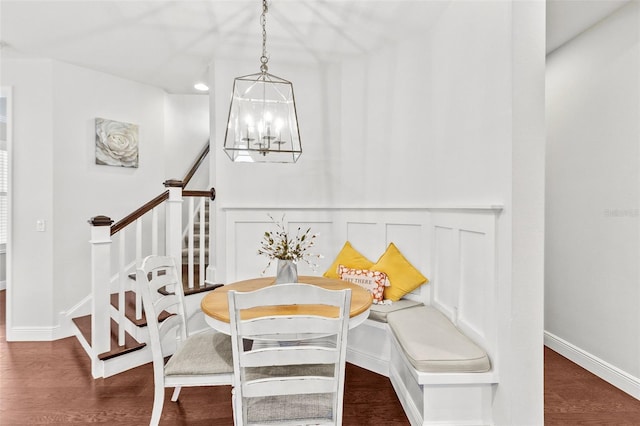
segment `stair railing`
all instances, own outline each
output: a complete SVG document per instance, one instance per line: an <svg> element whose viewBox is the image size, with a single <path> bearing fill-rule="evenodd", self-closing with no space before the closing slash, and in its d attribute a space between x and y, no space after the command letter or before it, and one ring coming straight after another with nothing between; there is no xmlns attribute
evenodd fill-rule
<svg viewBox="0 0 640 426"><path fill-rule="evenodd" d="M188 199L188 210L186 214L188 222L186 232L187 270L187 286L190 290L195 288L195 265L198 264L198 287L204 287L206 283L211 283L212 277L207 276L206 266L209 259L212 259L213 248L212 225L207 229L207 223L212 224L214 210L212 205L216 195L215 189L212 187L210 191L201 191L183 190L182 195ZM196 231L198 236L198 263L195 262L195 252L196 248L195 239ZM205 217L207 209L206 203L209 203L209 218ZM198 224L194 223L197 216Z"/></svg>
<svg viewBox="0 0 640 426"><path fill-rule="evenodd" d="M200 221L199 233L200 239L199 285L203 285L207 281L204 254L206 250L204 234L206 230L204 217L206 201L210 203L210 223L213 224L213 209L211 205L215 198L215 189L205 190L185 190L184 188L209 152L208 142L183 180L168 180L164 182L165 191L116 223L108 216L97 216L90 219L91 229L91 272L92 296L91 307L92 321L91 326L92 376L101 377L103 373L99 355L108 352L111 348L111 319L118 323L118 346L125 346L125 312L126 302L125 295L128 290L134 290L135 294L135 316L137 320L142 319L142 304L140 293L135 290L135 283L130 277L145 256L152 254L162 254L173 257L178 265L182 264L183 226L182 202L185 198L189 200L189 239L188 288L194 288L193 219L197 202ZM113 293L117 294L117 312L112 308L111 298ZM213 238L209 235L209 253L212 254ZM178 278L182 280L182 268L177 268ZM210 226L210 235L214 226Z"/></svg>

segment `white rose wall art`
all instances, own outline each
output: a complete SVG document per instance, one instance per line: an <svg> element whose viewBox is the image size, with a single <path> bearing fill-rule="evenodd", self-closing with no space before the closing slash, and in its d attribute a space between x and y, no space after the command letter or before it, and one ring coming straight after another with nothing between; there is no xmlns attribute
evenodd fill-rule
<svg viewBox="0 0 640 426"><path fill-rule="evenodd" d="M96 138L96 164L134 168L138 168L138 125L134 124L115 121L102 118L95 118Z"/></svg>

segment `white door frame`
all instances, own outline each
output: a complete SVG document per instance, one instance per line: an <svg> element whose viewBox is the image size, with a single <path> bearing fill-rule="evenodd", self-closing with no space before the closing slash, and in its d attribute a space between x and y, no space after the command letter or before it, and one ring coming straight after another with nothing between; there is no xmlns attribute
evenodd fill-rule
<svg viewBox="0 0 640 426"><path fill-rule="evenodd" d="M13 124L12 97L12 87L6 86L0 86L0 97L7 98L7 132L6 137L8 164L7 173L8 182L7 189L7 233L6 258L6 331L12 330L12 238L12 154Z"/></svg>

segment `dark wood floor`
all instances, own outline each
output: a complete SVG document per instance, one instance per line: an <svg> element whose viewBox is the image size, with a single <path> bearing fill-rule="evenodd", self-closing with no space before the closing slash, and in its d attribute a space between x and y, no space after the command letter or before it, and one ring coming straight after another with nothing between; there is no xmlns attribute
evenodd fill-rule
<svg viewBox="0 0 640 426"><path fill-rule="evenodd" d="M640 401L625 393L575 364L548 348L545 348L545 370L544 374L545 386L544 400L545 404L545 425L550 426L581 425L599 425L636 426L640 425Z"/></svg>
<svg viewBox="0 0 640 426"><path fill-rule="evenodd" d="M98 422L106 424L139 425L148 424L152 406L153 381L151 364L147 364L111 378L95 380L91 378L89 360L75 337L51 342L5 342L5 291L0 291L0 425L83 424ZM640 402L611 386L550 350L545 349L545 425L640 425ZM409 425L408 421L387 378L348 364L345 394L344 425ZM182 390L179 403L170 403L170 391L165 392L165 405L161 423L167 425L232 425L230 386L203 388L186 388Z"/></svg>

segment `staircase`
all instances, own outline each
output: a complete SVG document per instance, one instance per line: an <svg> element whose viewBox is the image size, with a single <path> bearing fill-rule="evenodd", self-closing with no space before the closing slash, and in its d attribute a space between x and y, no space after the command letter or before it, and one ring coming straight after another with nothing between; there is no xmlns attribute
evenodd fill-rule
<svg viewBox="0 0 640 426"><path fill-rule="evenodd" d="M185 284L184 288L185 296L211 290L219 285L207 283L206 279L206 267L209 263L210 229L209 225L210 209L210 203L204 203L196 207L194 200L190 198L189 203L189 212L195 212L189 216L189 222L183 233L182 254L182 274L184 283L192 282L193 286Z"/></svg>
<svg viewBox="0 0 640 426"><path fill-rule="evenodd" d="M110 299L111 310L110 331L110 346L108 351L97 354L98 360L103 363L104 377L108 377L146 363L151 362L151 351L147 348L148 336L146 317L143 309L139 319L136 315L136 300L137 294L135 290L127 290L124 294L125 340L124 345L120 345L118 340L119 324L114 318L118 318L120 298L118 293L112 293ZM183 264L183 287L187 305L196 305L192 307L198 309L201 297L196 297L199 292L201 296L212 290L221 286L223 284L206 284L202 286L197 285L193 288L188 288L188 281L184 272L188 266ZM91 326L92 314L77 317L72 320L78 331L76 335L89 354L91 345ZM168 318L171 314L165 311L159 317L160 321ZM130 275L129 277L135 289L135 275Z"/></svg>
<svg viewBox="0 0 640 426"><path fill-rule="evenodd" d="M163 183L167 190L115 224L107 216L97 216L91 219L91 251L92 263L91 272L92 292L87 301L90 313L71 319L76 329L76 336L92 361L92 374L94 378L111 376L151 361L151 351L147 345L148 333L140 295L136 290L135 269L148 254L160 254L174 257L177 263L182 262L181 272L187 313L192 315L188 326L191 331L207 327L200 309L200 302L206 293L222 285L213 282L215 274L209 263L212 247L209 228L211 219L210 210L215 197L215 190L188 190L184 189L210 149L208 143L183 180L169 180ZM161 317L167 318L171 313L166 312ZM183 212L183 200L188 209Z"/></svg>

